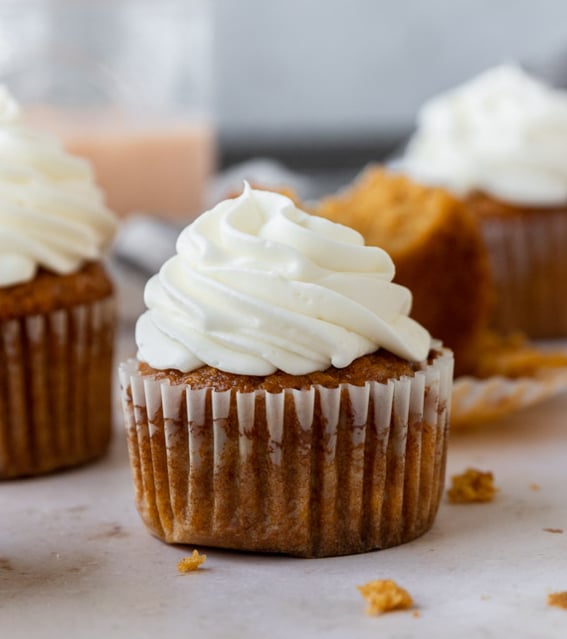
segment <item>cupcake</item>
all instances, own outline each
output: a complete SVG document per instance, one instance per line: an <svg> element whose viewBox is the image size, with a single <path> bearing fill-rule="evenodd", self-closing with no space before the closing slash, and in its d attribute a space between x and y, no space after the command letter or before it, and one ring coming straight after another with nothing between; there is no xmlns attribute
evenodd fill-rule
<svg viewBox="0 0 567 639"><path fill-rule="evenodd" d="M466 84L427 102L419 113L417 130L399 164L402 170L423 183L441 185L452 191L479 220L490 255L496 291L493 326L504 333L518 329L535 338L567 336L567 302L561 292L567 279L567 255L564 248L567 244L567 92L554 89L531 77L518 67L510 65L489 70Z"/></svg>
<svg viewBox="0 0 567 639"><path fill-rule="evenodd" d="M114 319L113 288L100 260L116 229L114 217L105 206L87 162L68 155L57 141L50 137L27 129L20 122L17 104L0 86L0 146L2 153L0 172L0 192L2 199L0 218L0 478L36 475L79 464L100 456L107 448L111 430L111 402L110 397Z"/></svg>
<svg viewBox="0 0 567 639"><path fill-rule="evenodd" d="M136 323L137 358L120 365L121 392L137 508L149 531L166 542L196 544L251 551L284 553L304 557L350 554L402 544L426 532L432 526L443 487L453 361L451 352L432 340L428 332L409 317L411 292L392 282L394 267L390 256L380 248L365 246L362 236L353 230L299 210L289 198L273 192L253 190L247 186L239 197L221 202L182 231L177 241L177 252L145 286L146 311Z"/></svg>
<svg viewBox="0 0 567 639"><path fill-rule="evenodd" d="M478 222L465 206L444 189L419 184L405 176L386 170L379 166L369 166L355 182L336 194L323 198L313 209L314 213L338 223L348 225L362 234L367 244L381 247L389 253L396 266L395 281L413 291L412 316L454 352L456 375L470 373L475 367L481 342L488 323L493 302L493 288L488 257Z"/></svg>

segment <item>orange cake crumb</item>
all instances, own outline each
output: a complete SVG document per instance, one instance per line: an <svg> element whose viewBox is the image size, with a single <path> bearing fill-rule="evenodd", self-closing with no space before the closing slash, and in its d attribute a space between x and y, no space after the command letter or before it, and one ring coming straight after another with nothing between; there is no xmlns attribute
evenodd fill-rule
<svg viewBox="0 0 567 639"><path fill-rule="evenodd" d="M530 489L533 491L539 491L541 487L536 483L532 483L531 485L530 483Z"/></svg>
<svg viewBox="0 0 567 639"><path fill-rule="evenodd" d="M481 335L478 342L477 357L469 373L480 378L486 378L497 375L515 379L523 377L534 377L547 370L551 370L567 367L567 353L566 349L544 350L530 344L526 336L519 332L506 335L502 335L486 329Z"/></svg>
<svg viewBox="0 0 567 639"><path fill-rule="evenodd" d="M488 502L492 500L497 490L494 484L493 472L485 472L472 468L468 468L463 474L451 476L452 485L448 492L448 498L451 503L459 503Z"/></svg>
<svg viewBox="0 0 567 639"><path fill-rule="evenodd" d="M369 582L362 586L357 587L361 594L368 601L367 614L372 615L379 615L386 612L411 608L413 604L413 599L407 591L399 586L392 580L374 580Z"/></svg>
<svg viewBox="0 0 567 639"><path fill-rule="evenodd" d="M178 571L183 574L197 570L206 560L206 555L200 555L197 550L193 550L193 552L191 556L183 558L178 562L177 567Z"/></svg>
<svg viewBox="0 0 567 639"><path fill-rule="evenodd" d="M555 534L563 534L564 530L560 528L542 528L543 531Z"/></svg>
<svg viewBox="0 0 567 639"><path fill-rule="evenodd" d="M567 609L567 591L552 593L548 594L548 606L555 606L563 609Z"/></svg>

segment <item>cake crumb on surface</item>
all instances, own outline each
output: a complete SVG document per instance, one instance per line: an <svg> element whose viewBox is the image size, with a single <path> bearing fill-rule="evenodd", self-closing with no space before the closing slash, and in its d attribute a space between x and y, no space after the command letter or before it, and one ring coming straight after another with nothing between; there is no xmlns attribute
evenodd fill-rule
<svg viewBox="0 0 567 639"><path fill-rule="evenodd" d="M183 574L190 572L195 571L204 563L206 559L206 555L200 555L197 550L193 550L192 555L181 559L178 563L177 566L178 571Z"/></svg>
<svg viewBox="0 0 567 639"><path fill-rule="evenodd" d="M413 600L410 594L404 589L399 586L392 580L388 579L384 580L374 580L357 587L361 594L368 602L367 615L379 615L386 612L411 608L413 604Z"/></svg>
<svg viewBox="0 0 567 639"><path fill-rule="evenodd" d="M554 528L546 527L548 528L543 528L542 530L549 533L560 534L561 534L565 531L563 529L559 528Z"/></svg>
<svg viewBox="0 0 567 639"><path fill-rule="evenodd" d="M531 484L530 485L530 489L533 491L539 491L541 487L537 483L533 483Z"/></svg>
<svg viewBox="0 0 567 639"><path fill-rule="evenodd" d="M558 607L563 609L567 609L567 591L552 593L548 594L548 605Z"/></svg>
<svg viewBox="0 0 567 639"><path fill-rule="evenodd" d="M451 477L451 487L448 491L448 498L450 503L458 504L488 502L492 501L498 489L494 485L494 480L493 473L489 471L485 472L472 468L468 468L465 472Z"/></svg>

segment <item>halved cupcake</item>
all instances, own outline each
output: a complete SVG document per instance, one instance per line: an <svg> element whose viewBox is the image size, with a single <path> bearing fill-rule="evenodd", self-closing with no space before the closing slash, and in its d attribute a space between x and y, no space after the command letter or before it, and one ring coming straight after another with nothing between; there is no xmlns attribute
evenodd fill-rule
<svg viewBox="0 0 567 639"><path fill-rule="evenodd" d="M506 65L489 70L461 86L426 102L419 114L417 130L398 166L418 182L443 186L452 191L479 220L490 255L496 291L493 326L504 332L518 329L535 338L567 336L567 301L562 293L567 277L567 161L567 92L550 87L530 76L517 66Z"/></svg>

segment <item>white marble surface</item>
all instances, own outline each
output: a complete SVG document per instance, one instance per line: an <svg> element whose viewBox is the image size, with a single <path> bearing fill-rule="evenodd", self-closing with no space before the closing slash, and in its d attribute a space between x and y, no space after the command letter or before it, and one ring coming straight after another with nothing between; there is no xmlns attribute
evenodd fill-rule
<svg viewBox="0 0 567 639"><path fill-rule="evenodd" d="M420 539L399 548L357 556L312 560L242 554L207 549L208 561L199 572L179 576L175 565L191 549L166 545L148 535L135 512L125 442L118 422L110 456L87 467L48 477L0 483L0 635L1 639L37 638L200 637L204 638L369 637L502 638L567 637L567 611L547 606L547 592L567 590L567 462L567 395L531 409L504 422L469 433L454 433L450 444L449 473L460 472L469 466L493 470L500 493L492 504L456 506L443 501L434 529ZM376 578L393 578L413 594L420 616L404 611L372 618L365 615L365 604L355 586ZM546 532L545 528L566 529L565 534Z"/></svg>

